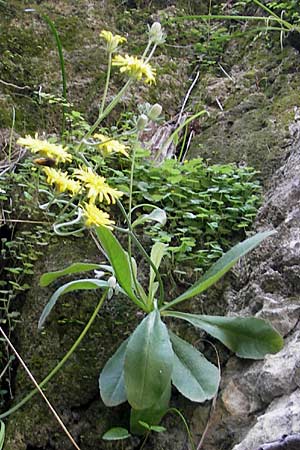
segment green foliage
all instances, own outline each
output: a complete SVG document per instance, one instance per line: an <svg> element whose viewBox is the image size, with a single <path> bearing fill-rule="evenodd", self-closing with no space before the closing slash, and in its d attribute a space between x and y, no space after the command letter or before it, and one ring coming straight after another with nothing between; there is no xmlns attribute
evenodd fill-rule
<svg viewBox="0 0 300 450"><path fill-rule="evenodd" d="M220 379L219 370L191 345L171 332L163 321L163 317L171 317L184 320L205 331L220 341L239 356L244 358L261 359L268 353L274 353L280 350L283 344L282 337L266 322L257 318L225 317L198 315L178 312L171 309L174 305L193 297L207 289L220 279L233 265L241 257L257 246L275 232L264 232L256 235L233 247L216 262L200 280L177 298L167 302L164 298L161 305L150 291L146 299L137 292L137 299L144 310L150 305L150 311L129 337L109 360L100 374L99 385L102 399L107 406L118 405L127 400L132 407L131 418L131 431L142 435L145 430L141 421L153 426L157 425L168 409L170 396L171 381L184 396L193 401L202 401L212 398L217 392ZM109 250L108 258L112 268L118 268L121 245L109 228L98 227L97 234L100 244ZM138 275L130 264L125 270L131 272L131 276L127 279L125 286L122 271L120 281L131 294L134 285L138 285ZM69 286L80 289L90 280L78 280L63 286L54 295L56 300L65 293ZM157 248L151 253L157 269L162 258L161 249ZM121 254L124 264L128 262L124 250ZM51 298L44 311L51 306ZM95 283L91 278L90 283ZM106 231L101 233L102 228ZM60 273L65 274L66 270ZM131 299L136 303L135 298Z"/></svg>
<svg viewBox="0 0 300 450"><path fill-rule="evenodd" d="M174 362L172 374L172 382L173 384L181 394L192 401L199 402L203 402L212 398L216 395L220 379L219 369L211 363L197 350L193 346L169 331L170 336L174 353Z"/></svg>
<svg viewBox="0 0 300 450"><path fill-rule="evenodd" d="M157 166L147 157L148 153L142 149L138 150L134 173L132 205L134 212L132 226L143 225L143 234L147 234L153 241L168 244L168 251L172 258L172 264L175 268L188 260L189 265L201 270L205 269L225 251L229 248L233 237L238 233L241 237L250 228L261 201L261 187L257 178L257 173L252 167L238 167L234 164L220 165L211 165L200 158L189 160L181 163L175 159L165 160L161 165ZM91 146L85 146L85 154L98 168L99 173L124 192L129 195L130 177L130 169L128 160L124 157L119 155L105 159ZM128 207L128 198L124 197L123 204ZM164 225L166 215L168 220ZM153 203L157 209L153 210Z"/></svg>
<svg viewBox="0 0 300 450"><path fill-rule="evenodd" d="M149 161L140 161L135 171L134 196L136 204L147 202L153 203L166 212L168 217L167 226L162 229L157 225L143 226L143 233L147 233L155 241L159 241L169 245L168 250L172 255L175 266L185 261L199 269L207 267L222 254L224 250L228 249L233 235L250 227L259 205L261 188L255 177L256 173L252 168L243 167L239 168L233 165L216 165L210 166L200 159L194 159L181 164L174 160L168 160L158 167L153 166ZM147 211L146 206L142 210Z"/></svg>
<svg viewBox="0 0 300 450"><path fill-rule="evenodd" d="M273 11L280 15L282 14L284 19L289 21L292 24L296 25L300 24L300 12L299 1L297 0L289 0L287 1L271 1L267 2L267 6Z"/></svg>

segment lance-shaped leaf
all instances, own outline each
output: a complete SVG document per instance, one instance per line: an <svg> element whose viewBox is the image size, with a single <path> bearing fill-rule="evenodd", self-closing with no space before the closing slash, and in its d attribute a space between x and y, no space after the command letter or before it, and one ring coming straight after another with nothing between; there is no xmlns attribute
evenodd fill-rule
<svg viewBox="0 0 300 450"><path fill-rule="evenodd" d="M153 311L143 320L130 337L126 351L124 369L125 383L128 401L134 409L146 409L158 402L170 381L173 364L173 352L167 329L160 318L159 311Z"/></svg>
<svg viewBox="0 0 300 450"><path fill-rule="evenodd" d="M220 376L218 368L207 360L203 355L190 344L180 338L173 333L169 331L170 336L174 352L174 363L172 375L172 382L181 394L192 401L199 402L203 402L214 397L217 392L220 380Z"/></svg>
<svg viewBox="0 0 300 450"><path fill-rule="evenodd" d="M163 417L166 413L168 409L171 396L171 382L169 382L162 395L160 399L151 407L147 409L141 410L131 409L130 422L130 429L133 434L145 434L146 430L139 422L141 421L147 423L151 427L159 424Z"/></svg>
<svg viewBox="0 0 300 450"><path fill-rule="evenodd" d="M220 341L238 356L243 358L260 359L269 353L276 353L282 349L284 341L280 335L272 326L262 319L254 318L227 317L219 316L197 315L173 311L167 311L165 315L189 321L194 326L203 330Z"/></svg>
<svg viewBox="0 0 300 450"><path fill-rule="evenodd" d="M201 293L217 282L225 273L229 271L234 264L243 256L256 247L265 239L275 233L275 231L269 231L265 232L259 233L236 245L223 255L201 278L190 288L178 297L160 309L162 311L175 305L183 301Z"/></svg>
<svg viewBox="0 0 300 450"><path fill-rule="evenodd" d="M114 354L107 362L104 367L100 375L99 380L100 395L105 405L110 407L119 405L127 400L127 397L125 389L124 374L124 365L125 353L128 343L128 339L125 340Z"/></svg>
<svg viewBox="0 0 300 450"><path fill-rule="evenodd" d="M118 282L127 295L132 300L137 304L142 307L140 300L136 296L133 288L134 284L133 280L133 276L130 265L128 255L124 250L119 242L112 232L108 228L103 226L96 227L96 233L99 240L114 270L115 275Z"/></svg>
<svg viewBox="0 0 300 450"><path fill-rule="evenodd" d="M50 272L43 274L40 279L40 286L44 287L47 286L54 281L59 278L63 276L71 274L84 272L93 270L98 269L103 267L103 265L90 263L75 263L63 269L58 271Z"/></svg>
<svg viewBox="0 0 300 450"><path fill-rule="evenodd" d="M49 300L44 309L41 315L39 321L38 326L39 330L43 325L46 319L55 305L59 297L67 293L77 290L93 290L101 288L109 288L108 282L103 280L93 279L83 279L79 280L76 280L65 284L55 291Z"/></svg>

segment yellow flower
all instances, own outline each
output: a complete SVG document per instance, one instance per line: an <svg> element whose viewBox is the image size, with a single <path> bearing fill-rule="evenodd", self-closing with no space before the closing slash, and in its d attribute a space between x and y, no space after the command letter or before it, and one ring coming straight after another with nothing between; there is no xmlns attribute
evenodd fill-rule
<svg viewBox="0 0 300 450"><path fill-rule="evenodd" d="M110 187L106 182L105 178L94 173L90 167L86 167L74 170L74 174L76 178L80 180L85 184L85 188L88 189L88 198L90 199L90 203L94 203L97 199L100 203L105 200L109 204L115 204L117 199L123 195L123 192L122 192Z"/></svg>
<svg viewBox="0 0 300 450"><path fill-rule="evenodd" d="M110 138L102 134L96 134L95 133L94 138L99 139L101 142L98 147L104 156L106 156L112 153L120 153L126 156L126 157L130 157L126 150L129 147L118 141Z"/></svg>
<svg viewBox="0 0 300 450"><path fill-rule="evenodd" d="M83 213L86 219L86 226L94 226L92 225L100 226L104 226L108 228L112 229L112 226L115 222L109 218L109 214L99 209L98 207L91 203L84 203L82 207Z"/></svg>
<svg viewBox="0 0 300 450"><path fill-rule="evenodd" d="M126 73L130 76L138 80L145 79L145 82L150 84L155 83L155 79L156 71L151 66L151 65L134 56L130 56L127 54L124 56L116 55L111 63L115 66L120 66L120 73Z"/></svg>
<svg viewBox="0 0 300 450"><path fill-rule="evenodd" d="M125 37L121 37L120 35L113 35L110 31L102 30L100 33L100 37L101 37L106 40L107 44L107 50L109 53L113 53L117 48L119 45L120 44L127 41Z"/></svg>
<svg viewBox="0 0 300 450"><path fill-rule="evenodd" d="M51 185L55 185L59 192L61 192L70 191L73 195L77 194L81 190L81 186L79 182L71 179L68 176L67 172L63 172L60 170L53 169L53 168L46 167L45 166L44 171L47 176L47 182Z"/></svg>
<svg viewBox="0 0 300 450"><path fill-rule="evenodd" d="M53 143L49 143L48 141L38 139L37 133L34 138L28 135L24 138L19 138L17 142L19 145L29 149L33 153L38 153L49 158L55 159L57 163L61 162L63 163L68 161L71 162L72 160L72 155L67 152L61 145L57 145Z"/></svg>

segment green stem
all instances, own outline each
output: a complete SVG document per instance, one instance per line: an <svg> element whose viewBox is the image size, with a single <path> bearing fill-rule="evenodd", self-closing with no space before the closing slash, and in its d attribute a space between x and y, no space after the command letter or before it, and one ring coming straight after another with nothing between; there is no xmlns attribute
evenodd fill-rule
<svg viewBox="0 0 300 450"><path fill-rule="evenodd" d="M151 41L149 40L145 49L142 56L142 60L145 60L146 57L151 45Z"/></svg>
<svg viewBox="0 0 300 450"><path fill-rule="evenodd" d="M159 303L163 303L162 302L164 298L164 289L161 277L159 272L155 265L142 245L139 241L134 232L132 229L128 216L120 200L117 200L118 205L125 219L128 226L128 231L130 234L134 242L137 246L141 253L145 258L148 263L152 268L155 273L157 280L159 284Z"/></svg>
<svg viewBox="0 0 300 450"><path fill-rule="evenodd" d="M54 368L42 381L39 385L40 388L44 387L53 377L60 369L65 363L68 359L73 353L81 342L87 333L102 306L107 294L107 288L103 294L98 304L88 322L80 335L70 349L61 360ZM27 396L22 399L19 403L0 415L0 420L10 415L16 411L30 400L38 391L37 389L33 389Z"/></svg>
<svg viewBox="0 0 300 450"><path fill-rule="evenodd" d="M109 84L111 72L112 60L112 56L111 52L109 52L108 57L108 64L106 80L105 86L103 94L101 106L99 112L99 116L101 116L103 112L107 95Z"/></svg>
<svg viewBox="0 0 300 450"><path fill-rule="evenodd" d="M193 450L195 450L195 447L190 430L186 421L186 420L183 415L178 409L174 408L169 408L166 413L167 414L168 412L177 414L181 419L184 424L185 427L189 438L192 449Z"/></svg>
<svg viewBox="0 0 300 450"><path fill-rule="evenodd" d="M157 45L158 44L154 44L152 49L151 50L151 51L147 57L145 61L145 63L148 63L151 59L156 49Z"/></svg>
<svg viewBox="0 0 300 450"><path fill-rule="evenodd" d="M85 140L86 140L91 137L92 133L93 134L100 124L107 116L113 109L121 99L123 95L126 91L133 80L129 79L125 84L123 87L112 101L106 108L101 115L100 113L98 117L98 118L94 124L92 125L90 129L81 140L78 146L77 147L76 151L79 152Z"/></svg>
<svg viewBox="0 0 300 450"><path fill-rule="evenodd" d="M147 431L147 432L140 448L140 450L142 450L144 447L148 439L150 432L151 431Z"/></svg>
<svg viewBox="0 0 300 450"><path fill-rule="evenodd" d="M15 109L13 105L12 110L12 123L10 132L9 143L8 156L8 160L9 164L11 163L12 147L13 140L13 136L15 125Z"/></svg>

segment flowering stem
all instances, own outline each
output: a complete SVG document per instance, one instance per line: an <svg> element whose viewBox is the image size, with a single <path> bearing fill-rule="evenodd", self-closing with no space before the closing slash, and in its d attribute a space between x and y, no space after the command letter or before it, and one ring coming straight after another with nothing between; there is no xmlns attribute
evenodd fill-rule
<svg viewBox="0 0 300 450"><path fill-rule="evenodd" d="M60 361L54 368L39 384L40 388L44 387L53 377L60 369L74 352L84 338L95 319L107 295L108 289L106 289L101 297L99 302L84 329L70 349ZM10 415L16 411L30 400L38 391L37 389L33 389L27 396L22 399L19 403L0 415L0 420Z"/></svg>
<svg viewBox="0 0 300 450"><path fill-rule="evenodd" d="M146 57L145 63L148 63L152 57L156 49L157 45L158 44L154 44L154 45L150 53L147 58Z"/></svg>
<svg viewBox="0 0 300 450"><path fill-rule="evenodd" d="M131 236L134 242L153 270L155 274L159 284L159 303L163 302L164 296L164 289L162 281L160 274L155 265L142 245L136 236L132 228L131 223L127 214L120 200L118 199L117 198L117 203L125 219L128 226L128 232Z"/></svg>
<svg viewBox="0 0 300 450"><path fill-rule="evenodd" d="M86 140L91 137L92 133L93 134L100 124L105 118L113 109L121 99L124 93L125 93L132 81L132 79L129 79L125 84L123 87L111 102L101 114L99 110L99 115L97 120L96 121L91 127L90 129L81 140L76 150L78 152L79 152L85 140Z"/></svg>
<svg viewBox="0 0 300 450"><path fill-rule="evenodd" d="M111 72L112 58L112 54L113 53L109 52L108 57L108 64L106 80L101 106L99 110L99 116L101 116L103 112L107 95L109 84Z"/></svg>

